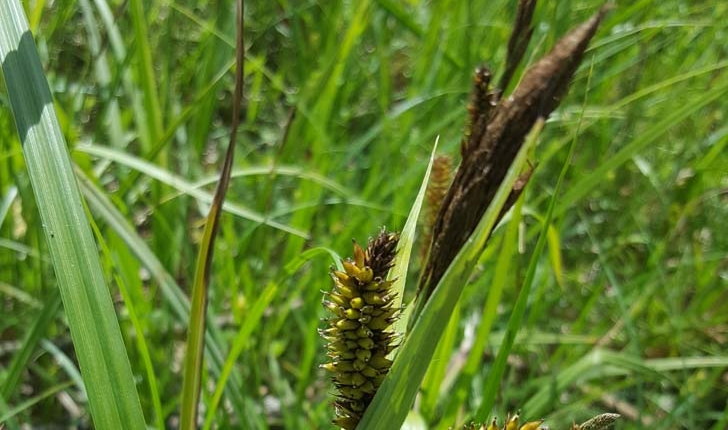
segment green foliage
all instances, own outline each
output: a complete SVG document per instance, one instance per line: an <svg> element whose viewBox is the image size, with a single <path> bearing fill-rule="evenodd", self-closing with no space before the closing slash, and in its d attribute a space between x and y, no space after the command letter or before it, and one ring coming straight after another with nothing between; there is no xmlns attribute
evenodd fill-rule
<svg viewBox="0 0 728 430"><path fill-rule="evenodd" d="M439 351L424 411L417 411L431 428L447 428L474 419L500 346L515 333L507 330L516 302L524 307L491 412L500 417L521 407L525 416L546 419L551 428L564 428L604 412L620 412L619 429L724 428L728 423L725 382L728 315L726 205L728 81L726 3L670 1L623 3L609 14L595 38L569 94L543 130L531 160L538 163L519 212L504 218L461 295L452 351ZM457 156L473 69L484 61L499 71L514 11L511 1L248 2L246 3L246 105L232 181L221 221L210 283L201 419L220 428L327 428L332 417L324 344L317 334L323 316L320 291L331 289L326 270L350 249L350 240L375 234L381 226L400 231L418 194L437 134L440 152ZM100 271L111 292L142 409L150 426L176 426L190 291L199 241L230 125L234 28L233 2L149 1L24 2L82 195L98 228ZM22 424L90 426L89 407L78 374L82 352L71 344L72 313L58 305L58 284L41 214L45 203L33 196L31 162L24 156L5 85L0 88L0 415L9 430ZM601 1L541 2L535 13L536 29L525 59L538 58L570 27L594 13ZM547 251L532 256L553 200ZM535 263L531 293L517 301L531 260ZM554 191L572 141L575 150L559 194ZM407 285L416 284L419 249L413 249ZM60 391L77 409L55 400Z"/></svg>
<svg viewBox="0 0 728 430"><path fill-rule="evenodd" d="M144 418L121 333L93 238L72 168L70 159L53 106L53 102L48 83L45 79L39 57L20 3L13 1L0 4L0 23L4 28L0 42L0 58L3 74L8 90L8 100L13 113L42 224L42 228L53 265L79 367L84 379L84 387L95 426L100 428L137 429L144 426ZM29 363L29 346L39 340L38 333L50 323L48 316L42 314L25 339L24 353L15 363ZM5 380L4 393L12 393L18 384L18 366L13 366L13 373ZM58 308L57 293L54 291L45 310L54 313ZM12 418L14 414L8 414L2 421Z"/></svg>

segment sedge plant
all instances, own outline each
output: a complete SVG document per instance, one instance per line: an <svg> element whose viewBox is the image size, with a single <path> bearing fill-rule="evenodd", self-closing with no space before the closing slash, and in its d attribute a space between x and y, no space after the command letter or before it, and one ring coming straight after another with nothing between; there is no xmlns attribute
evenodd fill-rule
<svg viewBox="0 0 728 430"><path fill-rule="evenodd" d="M491 73L485 66L476 70L466 130L461 145L462 161L444 197L433 199L439 202L439 212L426 245L429 249L414 304L414 313L408 314L400 352L392 347L395 336L390 327L401 310L392 306L391 297L404 291L403 287L392 289L386 271L377 271L370 261L373 257L385 259L388 270L395 255L389 249L385 257L379 257L378 244L393 236L384 233L371 241L365 252L355 244L354 260L344 262L345 272L334 271L335 287L324 304L335 316L329 320L330 328L323 331L332 361L323 366L332 373L337 392L335 424L347 430L358 428L397 428L403 423L440 338L465 284L496 223L519 197L532 173L526 166L526 160L547 116L556 108L591 38L595 33L606 8L562 38L551 51L528 71L510 96L502 95L524 53L532 32L531 21L536 1L520 1L508 48L507 63L497 89L490 86ZM492 405L500 368L489 381L478 415L486 415ZM514 314L515 328L519 325L525 300L520 299ZM509 340L499 354L501 361L507 354L516 332L512 328ZM506 422L505 429L518 429L518 414ZM443 174L438 172L432 188L442 187ZM542 422L529 422L521 428L536 429ZM540 255L542 245L534 249L534 255ZM523 288L521 296L526 297L530 288ZM528 287L532 281L532 274L525 280ZM394 355L394 365L386 356ZM498 429L494 420L490 428ZM406 276L397 280L403 284Z"/></svg>
<svg viewBox="0 0 728 430"><path fill-rule="evenodd" d="M597 415L571 429L592 430L613 425L616 410L627 416L619 425L665 429L686 426L723 430L728 422L720 384L728 360L721 355L724 288L712 288L722 280L724 252L706 252L724 239L707 227L690 237L693 217L721 219L721 169L727 143L719 109L710 110L728 91L721 74L727 63L704 40L720 40L722 6L683 5L681 19L645 19L663 7L643 2L618 9L592 51L586 91L623 95L607 107L584 105L575 113L567 106L553 116L604 13L600 13L560 41L552 40L572 17L598 8L588 1L551 5L521 0L512 26L493 17L512 5L495 1L483 12L469 2L402 3L386 1L327 4L254 3L247 13L254 27L245 61L231 59L232 2L220 2L203 10L190 2L125 2L126 8L107 1L31 2L0 2L0 55L7 94L0 94L0 124L3 134L0 176L0 296L0 426L12 430L64 420L98 428L293 428L323 428L330 421L343 428L389 429L418 421L432 429L529 430ZM551 290L538 262L548 254L559 288L568 288L577 278L569 269L578 250L561 224L575 221L573 236L586 235L609 284L578 277L590 291ZM599 326L582 335L539 327L557 295L560 303L586 294L569 326L578 331L600 318ZM230 117L243 120L245 157L225 158L222 181L217 174L217 129L236 129ZM577 205L605 184L620 184L619 198L631 203L615 223L596 221L617 198L604 195L588 209ZM545 138L576 119L593 149L582 154ZM443 132L445 150L433 150L424 180L415 168L399 173L401 157L430 151L422 142ZM233 68L247 79L246 109L236 112L219 94ZM476 68L463 134L461 109L451 109L472 66L506 52L502 66ZM470 344L458 345L474 291L481 288L488 297ZM623 233L644 215L635 177L645 178L664 211L648 206L649 226L631 235ZM522 381L521 349L537 348L547 343L535 364L550 374ZM663 179L676 146L685 165L667 187ZM372 235L343 260L336 254L352 236L360 239ZM58 40L83 49L54 63ZM566 158L557 184L542 177L557 159ZM519 250L529 265L523 279L513 270ZM529 48L555 46L542 60L528 57ZM389 55L415 40L418 55ZM636 68L647 83L614 77ZM330 255L337 268L315 280ZM506 27L514 29L506 47L497 47ZM421 233L417 221L421 207L430 212ZM186 53L170 61L153 49ZM668 62L671 48L680 53L680 68ZM533 25L533 16L548 16L549 27ZM618 119L624 130L611 130L604 118ZM614 401L625 390L636 406ZM696 344L702 353L691 358L684 348ZM77 85L93 70L95 85ZM679 147L684 129L694 146ZM54 76L56 67L69 67L69 76ZM401 231L376 233L379 226L400 227ZM497 410L524 412L494 419ZM538 226L518 232L530 216ZM519 236L534 248L515 249ZM639 260L640 247L651 247L645 261ZM81 25L85 37L67 37ZM552 323L563 325L571 315L560 315ZM501 36L467 39L487 31ZM492 234L503 219L504 236ZM391 76L416 83L409 89ZM228 178L236 182L222 199ZM218 194L205 189L219 180ZM361 63L362 52L377 65ZM340 217L343 207L358 215ZM703 142L696 131L710 130Z"/></svg>

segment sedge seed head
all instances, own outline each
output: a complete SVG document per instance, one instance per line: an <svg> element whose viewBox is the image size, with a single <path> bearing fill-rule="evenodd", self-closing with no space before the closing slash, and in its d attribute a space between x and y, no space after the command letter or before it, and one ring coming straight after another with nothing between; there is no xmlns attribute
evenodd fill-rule
<svg viewBox="0 0 728 430"><path fill-rule="evenodd" d="M543 419L527 422L519 426L519 413L511 416L509 412L502 426L499 426L497 417L495 417L488 423L470 423L463 426L463 430L543 430L548 428L543 426L544 420ZM569 430L605 430L619 418L619 414L606 413L597 416L579 425L575 424Z"/></svg>
<svg viewBox="0 0 728 430"><path fill-rule="evenodd" d="M335 424L347 430L355 428L391 366L392 361L385 357L394 349L397 337L391 332L391 326L402 310L394 305L395 294L391 291L392 282L385 280L394 263L399 235L382 230L376 238L370 240L365 249L354 242L353 258L342 262L344 271L332 270L331 275L334 285L332 292L324 293L323 305L332 315L327 320L329 327L319 331L328 343L327 352L330 361L320 367L331 373L337 393L334 405L336 412Z"/></svg>

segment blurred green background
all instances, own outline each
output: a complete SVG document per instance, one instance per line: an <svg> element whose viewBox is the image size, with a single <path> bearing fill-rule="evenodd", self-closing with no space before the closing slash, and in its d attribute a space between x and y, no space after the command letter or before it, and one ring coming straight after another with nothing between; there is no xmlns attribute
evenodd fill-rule
<svg viewBox="0 0 728 430"><path fill-rule="evenodd" d="M526 318L498 397L497 416L520 409L524 418L545 418L553 430L602 412L622 413L618 429L728 428L728 162L728 98L728 2L666 0L617 2L592 42L567 97L545 127L533 160L538 166L527 190L519 245L522 250L496 318L494 332L464 411L477 409L483 383L515 299L560 168L574 139L578 145L555 215ZM318 365L323 362L321 291L332 287L327 272L337 254L350 255L352 237L362 243L383 227L401 229L419 188L436 136L440 135L440 152L457 158L473 68L483 63L500 72L516 4L511 1L286 1L246 1L246 69L245 108L234 172L216 250L209 305L224 354L266 285L278 288L261 321L255 322L235 370L239 399L227 401L216 417L217 428L240 428L242 421L269 428L330 428L330 382ZM228 137L233 84L234 4L230 1L24 1L84 195L108 251L102 254L147 420L152 423L152 401L128 312L116 285L126 283L148 340L166 425L176 426L186 322L175 308L169 288L189 292L202 222ZM62 309L46 305L57 298L54 276L4 85L0 97L0 384L6 383L8 365L21 348L31 324L46 324L17 389L0 397L8 407L22 405L16 421L40 428L88 428L90 422ZM526 63L539 58L570 28L591 16L602 4L596 0L540 3ZM461 331L452 353L453 373L479 319L504 228L499 228L464 294L460 318ZM437 423L439 410L419 410L426 422ZM422 262L411 262L412 281Z"/></svg>

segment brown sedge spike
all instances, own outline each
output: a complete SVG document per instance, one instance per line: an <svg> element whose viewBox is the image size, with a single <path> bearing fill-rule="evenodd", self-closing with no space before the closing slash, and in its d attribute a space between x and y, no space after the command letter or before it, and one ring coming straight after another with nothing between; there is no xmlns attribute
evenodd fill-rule
<svg viewBox="0 0 728 430"><path fill-rule="evenodd" d="M441 155L434 159L429 181L425 195L427 203L424 231L424 237L421 255L421 261L424 262L430 247L432 239L432 230L436 222L440 208L450 185L452 172L452 160L449 156Z"/></svg>
<svg viewBox="0 0 728 430"><path fill-rule="evenodd" d="M332 379L337 392L334 404L336 416L332 423L347 430L354 430L392 364L387 357L395 347L396 336L390 328L402 309L392 305L395 295L391 290L393 280L387 280L387 276L394 263L399 235L382 230L376 238L369 240L366 250L354 241L353 258L342 261L344 271L331 270L334 287L330 293L325 293L324 307L334 315L327 320L328 328L319 332L327 341L329 362L320 366L333 374Z"/></svg>
<svg viewBox="0 0 728 430"><path fill-rule="evenodd" d="M473 87L471 95L471 99L468 105L468 118L465 132L461 141L461 156L465 158L469 151L476 147L485 133L490 115L498 100L499 96L499 92L490 89L490 83L492 76L491 72L486 66L482 65L475 69L472 84Z"/></svg>

